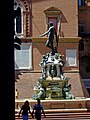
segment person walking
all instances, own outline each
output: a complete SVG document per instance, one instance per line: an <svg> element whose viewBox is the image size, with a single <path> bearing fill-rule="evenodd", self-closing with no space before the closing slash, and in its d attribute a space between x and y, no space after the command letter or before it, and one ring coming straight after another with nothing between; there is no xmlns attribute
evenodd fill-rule
<svg viewBox="0 0 90 120"><path fill-rule="evenodd" d="M18 116L19 118L21 113L22 115L22 119L24 120L28 120L28 113L30 113L32 117L32 111L31 113L30 108L28 100L27 99L21 107L20 111L19 112L19 116Z"/></svg>
<svg viewBox="0 0 90 120"><path fill-rule="evenodd" d="M42 112L44 115L44 117L46 117L43 107L40 103L40 99L37 99L37 103L34 105L32 113L33 118L34 118L33 114L35 113L35 116L36 120L41 120Z"/></svg>

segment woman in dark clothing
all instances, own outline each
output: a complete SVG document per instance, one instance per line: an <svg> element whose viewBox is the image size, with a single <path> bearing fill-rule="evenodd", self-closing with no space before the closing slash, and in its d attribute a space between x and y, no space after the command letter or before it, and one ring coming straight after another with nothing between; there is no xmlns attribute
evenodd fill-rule
<svg viewBox="0 0 90 120"><path fill-rule="evenodd" d="M37 99L37 104L35 104L33 108L32 115L32 117L35 112L35 116L36 120L41 120L41 115L43 112L44 116L45 117L46 117L44 111L43 107L40 103L40 99Z"/></svg>
<svg viewBox="0 0 90 120"><path fill-rule="evenodd" d="M28 120L28 111L31 115L32 117L32 114L30 110L29 102L26 100L24 104L24 106L23 104L20 110L19 115L19 117L22 112L22 119L24 120Z"/></svg>

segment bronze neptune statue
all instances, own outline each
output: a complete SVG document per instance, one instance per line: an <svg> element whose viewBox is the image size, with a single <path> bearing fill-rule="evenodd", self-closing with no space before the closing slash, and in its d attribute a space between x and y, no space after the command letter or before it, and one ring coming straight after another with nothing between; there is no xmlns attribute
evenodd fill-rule
<svg viewBox="0 0 90 120"><path fill-rule="evenodd" d="M52 55L56 54L54 53L57 52L58 43L57 34L56 30L53 24L53 22L51 22L49 23L49 27L48 31L47 31L44 33L40 35L40 37L44 36L48 34L48 40L46 42L46 47L49 47L52 51ZM56 38L56 43L57 43L55 48L53 44L54 40L54 35Z"/></svg>

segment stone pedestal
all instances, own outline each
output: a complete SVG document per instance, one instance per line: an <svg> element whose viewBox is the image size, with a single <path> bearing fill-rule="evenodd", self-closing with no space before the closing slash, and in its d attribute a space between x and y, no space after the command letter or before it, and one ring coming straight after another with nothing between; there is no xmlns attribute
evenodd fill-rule
<svg viewBox="0 0 90 120"><path fill-rule="evenodd" d="M62 68L64 65L64 61L63 63L62 57L59 53L55 53L55 55L50 54L52 53L47 53L47 54L42 56L42 60L40 64L40 65L42 69L42 75L39 79L38 77L38 85L34 87L34 91L36 92L36 95L33 96L33 99L38 99L36 98L45 99L72 99L75 97L70 93L71 87L70 83L69 85L68 82L70 78L65 77L63 73Z"/></svg>

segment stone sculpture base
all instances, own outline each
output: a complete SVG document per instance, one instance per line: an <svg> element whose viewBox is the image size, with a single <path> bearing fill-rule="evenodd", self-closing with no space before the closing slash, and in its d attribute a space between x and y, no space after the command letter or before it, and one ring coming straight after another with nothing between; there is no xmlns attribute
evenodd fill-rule
<svg viewBox="0 0 90 120"><path fill-rule="evenodd" d="M64 99L65 98L64 91L63 90L66 85L68 85L68 82L69 78L64 79L66 80L61 80L60 77L56 77L52 78L51 77L47 77L47 79L45 80L40 79L42 78L38 79L39 81L39 85L40 83L43 84L43 88L45 89L45 98L46 100L55 99ZM34 89L37 95L38 93L39 95L40 90L36 87L36 89Z"/></svg>
<svg viewBox="0 0 90 120"><path fill-rule="evenodd" d="M42 56L42 62L41 60L40 65L42 69L42 75L39 79L38 77L38 85L34 87L34 91L37 93L33 96L33 99L38 99L36 98L43 99L72 99L75 97L70 93L71 89L71 84L68 84L68 80L71 78L66 78L68 77L64 76L62 68L64 65L64 61L62 59L62 55L58 54L60 53L55 53L55 55L50 54L52 53L47 53L47 54Z"/></svg>

